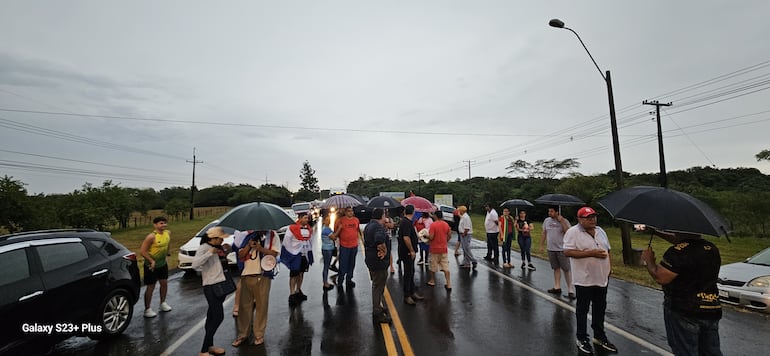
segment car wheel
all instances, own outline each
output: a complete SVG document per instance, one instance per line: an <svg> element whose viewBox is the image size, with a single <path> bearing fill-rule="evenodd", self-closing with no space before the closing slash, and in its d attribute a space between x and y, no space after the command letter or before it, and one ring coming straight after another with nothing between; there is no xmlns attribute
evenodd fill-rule
<svg viewBox="0 0 770 356"><path fill-rule="evenodd" d="M122 289L119 289L112 292L104 299L99 308L95 317L96 324L101 328L101 332L87 335L93 339L102 339L112 337L120 334L124 332L129 324L133 314L133 302L128 292Z"/></svg>

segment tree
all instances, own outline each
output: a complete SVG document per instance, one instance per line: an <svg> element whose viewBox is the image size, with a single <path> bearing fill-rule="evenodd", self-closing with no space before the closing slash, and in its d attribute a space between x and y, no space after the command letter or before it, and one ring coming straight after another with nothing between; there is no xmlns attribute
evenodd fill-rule
<svg viewBox="0 0 770 356"><path fill-rule="evenodd" d="M27 192L22 182L5 175L0 181L0 227L7 229L10 233L22 230L25 224L26 220L30 217L31 213L28 208L28 203Z"/></svg>
<svg viewBox="0 0 770 356"><path fill-rule="evenodd" d="M175 198L168 202L164 208L165 214L179 218L185 213L189 212L190 206L189 199Z"/></svg>
<svg viewBox="0 0 770 356"><path fill-rule="evenodd" d="M301 190L310 191L308 192L318 193L320 189L318 185L318 179L314 176L316 171L312 169L308 161L304 161L301 171L299 176L301 180Z"/></svg>
<svg viewBox="0 0 770 356"><path fill-rule="evenodd" d="M507 167L508 173L519 173L523 174L528 178L543 178L550 179L573 168L581 167L576 158L570 158L559 161L555 159L542 160L544 159L538 160L534 163L530 163L523 160L518 160L512 163Z"/></svg>
<svg viewBox="0 0 770 356"><path fill-rule="evenodd" d="M770 161L770 149L765 149L767 150L764 150L755 155L757 161L767 160Z"/></svg>

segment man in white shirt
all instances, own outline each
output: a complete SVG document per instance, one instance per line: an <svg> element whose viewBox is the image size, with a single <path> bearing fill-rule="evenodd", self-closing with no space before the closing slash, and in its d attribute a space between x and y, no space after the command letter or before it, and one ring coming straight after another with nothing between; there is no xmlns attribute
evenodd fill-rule
<svg viewBox="0 0 770 356"><path fill-rule="evenodd" d="M470 245L473 231L472 224L470 217L467 213L467 207L462 205L457 208L461 217L458 226L458 232L462 247L464 256L462 268L476 268L477 262L472 253Z"/></svg>
<svg viewBox="0 0 770 356"><path fill-rule="evenodd" d="M579 209L577 215L579 224L568 229L564 237L564 254L570 258L573 280L576 290L577 301L576 306L576 317L577 325L576 340L579 350L584 353L593 354L591 342L610 352L617 352L617 347L608 341L604 328L608 280L611 273L610 246L606 232L602 228L597 226L597 214L595 210L589 207ZM592 311L592 327L594 334L593 340L589 340L589 336L587 332L587 317L589 306Z"/></svg>
<svg viewBox="0 0 770 356"><path fill-rule="evenodd" d="M487 203L485 206L486 213L485 220L485 225L487 248L487 253L484 259L495 264L499 264L499 259L498 238L499 230L498 221L499 217L495 209L491 207L491 204Z"/></svg>

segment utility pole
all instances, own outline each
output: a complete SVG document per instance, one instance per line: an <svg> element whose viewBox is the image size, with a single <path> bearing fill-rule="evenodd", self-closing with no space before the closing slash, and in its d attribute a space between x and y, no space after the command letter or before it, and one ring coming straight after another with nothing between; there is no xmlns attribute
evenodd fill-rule
<svg viewBox="0 0 770 356"><path fill-rule="evenodd" d="M662 130L660 114L660 106L671 106L673 102L665 103L659 103L657 100L651 101L644 100L642 104L645 105L651 105L656 106L657 133L658 139L659 157L660 169L660 173L659 178L661 187L667 188L667 175L665 165L664 153L662 137Z"/></svg>
<svg viewBox="0 0 770 356"><path fill-rule="evenodd" d="M468 163L468 178L470 181L471 177L471 163L476 161L468 160L462 161Z"/></svg>
<svg viewBox="0 0 770 356"><path fill-rule="evenodd" d="M191 204L189 217L191 221L192 220L194 219L194 196L196 187L195 186L195 172L196 164L199 163L203 163L203 161L197 161L196 159L195 146L193 149L193 159L192 161L188 160L185 162L193 164L192 177L191 193L190 204Z"/></svg>
<svg viewBox="0 0 770 356"><path fill-rule="evenodd" d="M417 180L418 186L418 194L421 194L421 178L422 172L419 172L417 173L418 177L418 182Z"/></svg>

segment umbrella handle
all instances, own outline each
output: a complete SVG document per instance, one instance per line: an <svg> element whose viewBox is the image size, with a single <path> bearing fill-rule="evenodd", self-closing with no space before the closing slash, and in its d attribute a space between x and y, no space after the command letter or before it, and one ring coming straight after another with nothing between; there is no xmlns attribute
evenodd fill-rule
<svg viewBox="0 0 770 356"><path fill-rule="evenodd" d="M654 232L651 232L651 236L649 241L648 244L648 248L652 249L651 248L651 243L654 236Z"/></svg>

